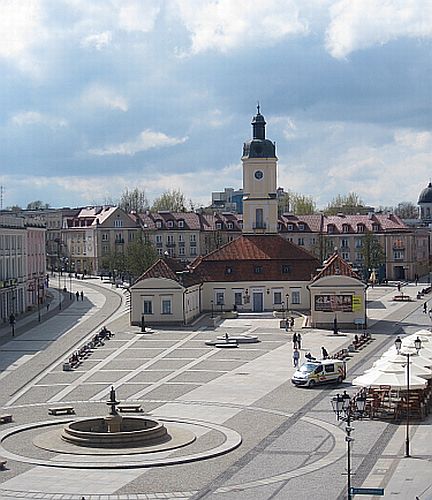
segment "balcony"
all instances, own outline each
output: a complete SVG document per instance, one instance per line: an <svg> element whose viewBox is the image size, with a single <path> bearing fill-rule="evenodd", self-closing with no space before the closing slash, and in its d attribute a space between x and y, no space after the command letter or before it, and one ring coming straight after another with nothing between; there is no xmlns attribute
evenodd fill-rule
<svg viewBox="0 0 432 500"><path fill-rule="evenodd" d="M253 224L253 229L256 230L261 230L261 231L265 230L267 225L266 224L265 222L257 222Z"/></svg>
<svg viewBox="0 0 432 500"><path fill-rule="evenodd" d="M176 247L176 243L174 242L167 242L166 245L167 248L172 248Z"/></svg>
<svg viewBox="0 0 432 500"><path fill-rule="evenodd" d="M179 243L179 247L185 247L185 242L184 241L180 241Z"/></svg>
<svg viewBox="0 0 432 500"><path fill-rule="evenodd" d="M161 242L156 242L155 244L156 248L161 248L163 247L163 243Z"/></svg>
<svg viewBox="0 0 432 500"><path fill-rule="evenodd" d="M124 238L116 238L115 240L115 244L124 244L125 242Z"/></svg>

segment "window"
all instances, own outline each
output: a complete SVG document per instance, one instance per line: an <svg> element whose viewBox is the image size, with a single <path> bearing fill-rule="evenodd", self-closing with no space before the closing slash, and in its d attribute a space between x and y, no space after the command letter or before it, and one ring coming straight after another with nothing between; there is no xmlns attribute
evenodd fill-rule
<svg viewBox="0 0 432 500"><path fill-rule="evenodd" d="M144 300L143 303L143 311L145 315L153 314L152 305L152 301L150 300Z"/></svg>
<svg viewBox="0 0 432 500"><path fill-rule="evenodd" d="M174 235L167 235L167 244L173 244L174 242Z"/></svg>
<svg viewBox="0 0 432 500"><path fill-rule="evenodd" d="M234 292L234 304L237 306L242 305L242 292Z"/></svg>
<svg viewBox="0 0 432 500"><path fill-rule="evenodd" d="M172 220L168 220L167 223L167 227L169 228L173 228L173 224L174 225Z"/></svg>
<svg viewBox="0 0 432 500"><path fill-rule="evenodd" d="M324 369L326 373L333 373L334 371L334 364L326 364L325 366L324 364Z"/></svg>
<svg viewBox="0 0 432 500"><path fill-rule="evenodd" d="M342 238L341 237L340 242L342 248L347 248L349 246L348 241L348 239L346 238Z"/></svg>
<svg viewBox="0 0 432 500"><path fill-rule="evenodd" d="M157 253L159 257L162 257L163 255L163 250L164 249L160 248L155 249L157 250Z"/></svg>
<svg viewBox="0 0 432 500"><path fill-rule="evenodd" d="M360 252L356 252L356 261L363 261L363 257L364 258L362 253Z"/></svg>
<svg viewBox="0 0 432 500"><path fill-rule="evenodd" d="M373 232L378 232L380 228L379 229L379 225L375 223L375 224L372 225L372 228Z"/></svg>
<svg viewBox="0 0 432 500"><path fill-rule="evenodd" d="M282 267L282 272L283 274L287 274L290 273L290 266L287 264L283 264Z"/></svg>
<svg viewBox="0 0 432 500"><path fill-rule="evenodd" d="M184 236L183 234L179 234L178 239L179 243L183 243L184 241Z"/></svg>
<svg viewBox="0 0 432 500"><path fill-rule="evenodd" d="M222 222L218 221L217 223L216 221L216 228L217 230L221 230L222 228Z"/></svg>
<svg viewBox="0 0 432 500"><path fill-rule="evenodd" d="M227 224L227 228L229 229L233 229L233 227L234 227L232 222L228 222Z"/></svg>
<svg viewBox="0 0 432 500"><path fill-rule="evenodd" d="M347 261L348 261L350 257L349 258L349 253L347 252L342 252L342 259L346 260Z"/></svg>
<svg viewBox="0 0 432 500"><path fill-rule="evenodd" d="M179 220L178 223L178 227L180 228L184 228L185 222L184 224L184 220Z"/></svg>
<svg viewBox="0 0 432 500"><path fill-rule="evenodd" d="M255 227L259 229L265 228L264 217L262 208L258 208L255 210L255 214L256 222Z"/></svg>
<svg viewBox="0 0 432 500"><path fill-rule="evenodd" d="M357 227L357 232L359 233L363 233L365 232L365 228L364 224L358 224Z"/></svg>
<svg viewBox="0 0 432 500"><path fill-rule="evenodd" d="M282 292L278 291L274 291L276 292L273 292L273 303L276 304L282 304Z"/></svg>
<svg viewBox="0 0 432 500"><path fill-rule="evenodd" d="M394 260L403 260L404 258L404 251L398 250L397 250L393 252L393 256Z"/></svg>
<svg viewBox="0 0 432 500"><path fill-rule="evenodd" d="M329 224L327 227L327 232L330 233L330 234L335 232L334 230L335 228L333 224Z"/></svg>
<svg viewBox="0 0 432 500"><path fill-rule="evenodd" d="M102 233L102 241L108 241L109 239L109 234L107 233Z"/></svg>
<svg viewBox="0 0 432 500"><path fill-rule="evenodd" d="M178 252L179 256L184 256L185 254L185 248L183 247L179 247Z"/></svg>
<svg viewBox="0 0 432 500"><path fill-rule="evenodd" d="M191 247L190 250L190 254L191 256L195 256L197 255L197 251L196 247Z"/></svg>
<svg viewBox="0 0 432 500"><path fill-rule="evenodd" d="M293 224L287 224L287 230L289 231L293 231Z"/></svg>
<svg viewBox="0 0 432 500"><path fill-rule="evenodd" d="M156 243L162 243L162 235L159 234L155 236L155 239Z"/></svg>
<svg viewBox="0 0 432 500"><path fill-rule="evenodd" d="M362 238L356 238L355 241L355 248L362 248L363 246L363 242Z"/></svg>
<svg viewBox="0 0 432 500"><path fill-rule="evenodd" d="M222 291L218 292L217 291L215 295L216 301L216 305L224 305L224 292Z"/></svg>
<svg viewBox="0 0 432 500"><path fill-rule="evenodd" d="M291 303L294 304L299 304L301 303L301 299L300 290L291 290Z"/></svg>
<svg viewBox="0 0 432 500"><path fill-rule="evenodd" d="M299 231L304 231L305 229L305 225L303 223L299 223L298 226Z"/></svg>
<svg viewBox="0 0 432 500"><path fill-rule="evenodd" d="M109 251L109 247L107 245L103 245L102 248L102 253L103 255L107 255Z"/></svg>
<svg viewBox="0 0 432 500"><path fill-rule="evenodd" d="M192 243L196 243L196 236L195 234L191 234L190 237L190 242Z"/></svg>
<svg viewBox="0 0 432 500"><path fill-rule="evenodd" d="M304 238L298 238L298 245L300 246L304 246Z"/></svg>
<svg viewBox="0 0 432 500"><path fill-rule="evenodd" d="M263 269L262 270L262 266L255 266L254 269L254 273L257 274L261 274Z"/></svg>
<svg viewBox="0 0 432 500"><path fill-rule="evenodd" d="M349 233L349 225L347 224L343 224L343 233Z"/></svg>
<svg viewBox="0 0 432 500"><path fill-rule="evenodd" d="M157 229L158 227L158 229L162 228L162 222L161 220L157 220L155 223Z"/></svg>
<svg viewBox="0 0 432 500"><path fill-rule="evenodd" d="M171 299L162 299L161 308L161 312L163 315L172 314L172 304Z"/></svg>
<svg viewBox="0 0 432 500"><path fill-rule="evenodd" d="M119 227L123 227L123 220L119 219L115 219L117 220L114 220L114 227L119 228Z"/></svg>
<svg viewBox="0 0 432 500"><path fill-rule="evenodd" d="M232 267L226 267L225 270L225 274L228 275L232 274L233 272L233 271Z"/></svg>

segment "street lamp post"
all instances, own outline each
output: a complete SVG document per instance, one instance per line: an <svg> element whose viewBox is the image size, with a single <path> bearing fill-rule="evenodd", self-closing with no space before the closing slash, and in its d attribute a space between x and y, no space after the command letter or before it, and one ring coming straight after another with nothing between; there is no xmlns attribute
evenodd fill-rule
<svg viewBox="0 0 432 500"><path fill-rule="evenodd" d="M407 358L406 369L406 381L407 385L406 402L406 426L405 449L405 457L411 457L410 450L410 410L409 406L410 396L410 358L411 354L408 352L401 352L402 342L399 336L395 341L395 346L398 353L399 354ZM418 336L413 343L418 354L421 348L422 343L420 338Z"/></svg>
<svg viewBox="0 0 432 500"><path fill-rule="evenodd" d="M58 276L58 282L59 300L59 310L63 309L62 308L62 304L61 287L61 272L59 269Z"/></svg>
<svg viewBox="0 0 432 500"><path fill-rule="evenodd" d="M289 317L289 299L290 295L288 293L285 295L286 301L286 316Z"/></svg>
<svg viewBox="0 0 432 500"><path fill-rule="evenodd" d="M37 300L38 314L38 321L40 324L41 319L40 302L40 283L39 276L36 280L37 292L36 296Z"/></svg>
<svg viewBox="0 0 432 500"><path fill-rule="evenodd" d="M345 390L343 394L337 394L331 401L334 413L336 414L338 420L346 422L345 432L346 432L345 440L347 444L347 499L352 500L351 474L352 475L351 469L352 467L351 460L351 443L355 440L351 436L351 432L354 430L351 426L351 421L357 419L361 418L364 412L366 403L366 395L358 395L352 400Z"/></svg>

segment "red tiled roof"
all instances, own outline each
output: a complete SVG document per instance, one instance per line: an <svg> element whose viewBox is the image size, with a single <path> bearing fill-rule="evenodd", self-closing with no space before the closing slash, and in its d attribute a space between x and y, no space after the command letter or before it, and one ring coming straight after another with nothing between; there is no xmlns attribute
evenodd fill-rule
<svg viewBox="0 0 432 500"><path fill-rule="evenodd" d="M164 278L173 280L185 286L190 286L196 283L196 276L189 272L189 269L181 263L174 259L167 257L158 260L146 271L138 278L136 282L150 278Z"/></svg>
<svg viewBox="0 0 432 500"><path fill-rule="evenodd" d="M278 235L243 235L205 256L191 267L194 273L198 273L203 281L225 281L229 282L242 281L309 281L319 266L319 261L311 254Z"/></svg>
<svg viewBox="0 0 432 500"><path fill-rule="evenodd" d="M357 279L361 281L361 277L353 270L352 266L345 261L339 254L340 253L336 252L326 261L322 270L315 276L313 280L314 282L321 278L325 276L330 276L339 275L352 277Z"/></svg>

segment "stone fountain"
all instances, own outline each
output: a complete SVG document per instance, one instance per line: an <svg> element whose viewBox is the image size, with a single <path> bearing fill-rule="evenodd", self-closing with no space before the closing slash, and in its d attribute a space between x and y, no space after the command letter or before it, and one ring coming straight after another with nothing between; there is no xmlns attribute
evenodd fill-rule
<svg viewBox="0 0 432 500"><path fill-rule="evenodd" d="M116 398L115 387L111 387L109 400L105 403L111 408L109 414L104 417L89 418L77 420L65 425L61 433L62 440L77 446L99 448L123 448L155 446L165 443L171 440L172 438L164 424L154 419L146 417L135 417L123 416L119 414L117 407L120 403Z"/></svg>

